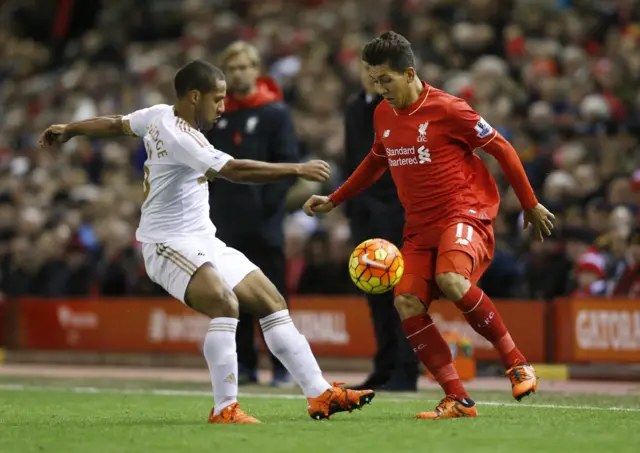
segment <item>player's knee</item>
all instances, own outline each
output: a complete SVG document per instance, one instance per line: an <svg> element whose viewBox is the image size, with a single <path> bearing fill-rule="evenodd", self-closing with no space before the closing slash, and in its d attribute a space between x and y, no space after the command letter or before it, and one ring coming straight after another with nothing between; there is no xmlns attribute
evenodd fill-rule
<svg viewBox="0 0 640 453"><path fill-rule="evenodd" d="M451 301L456 302L460 300L469 289L471 283L462 275L451 272L447 272L436 275L436 284L445 296Z"/></svg>
<svg viewBox="0 0 640 453"><path fill-rule="evenodd" d="M287 304L283 296L273 284L260 270L255 270L244 278L233 290L243 305L243 310L251 314L262 318L279 311L287 309Z"/></svg>
<svg viewBox="0 0 640 453"><path fill-rule="evenodd" d="M401 319L403 320L411 317L420 315L425 313L426 309L420 298L412 294L403 294L397 295L394 299L394 304L397 311Z"/></svg>
<svg viewBox="0 0 640 453"><path fill-rule="evenodd" d="M277 290L268 294L265 294L263 299L264 301L259 309L262 312L257 314L260 317L265 317L273 313L283 310L287 309L287 304L284 298Z"/></svg>

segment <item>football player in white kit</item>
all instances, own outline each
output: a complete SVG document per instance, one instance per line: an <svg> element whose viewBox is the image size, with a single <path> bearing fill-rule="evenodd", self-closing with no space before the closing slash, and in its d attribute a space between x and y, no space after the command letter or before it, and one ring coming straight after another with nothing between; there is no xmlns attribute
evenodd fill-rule
<svg viewBox="0 0 640 453"><path fill-rule="evenodd" d="M173 105L157 105L122 116L105 116L67 124L52 125L43 132L39 142L42 147L63 143L76 136L113 137L126 135L142 137L147 151L143 187L145 199L136 236L141 243L146 271L151 279L189 307L210 317L211 321L204 340L203 351L211 374L214 402L209 418L209 423L260 423L244 412L238 406L237 361L235 334L240 306L259 317L267 346L284 365L301 387L308 401L308 414L315 419L327 418L334 413L359 408L373 399L374 391L351 391L328 383L324 378L306 339L293 324L284 299L263 273L240 252L227 246L215 236L216 229L209 218L208 179L221 178L240 183L267 183L297 176L312 181L325 181L329 176L329 165L321 160L299 164L273 163L235 159L212 146L200 131L209 129L223 112L226 89L224 74L208 62L195 60L182 67L175 75L174 86L178 101Z"/></svg>

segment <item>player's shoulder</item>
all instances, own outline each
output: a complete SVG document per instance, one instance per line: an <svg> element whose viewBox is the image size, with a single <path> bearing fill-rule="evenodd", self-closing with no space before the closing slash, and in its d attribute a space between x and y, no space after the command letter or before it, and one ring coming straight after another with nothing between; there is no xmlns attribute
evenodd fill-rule
<svg viewBox="0 0 640 453"><path fill-rule="evenodd" d="M171 105L162 103L163 104L156 104L149 107L150 112L151 111L158 112L165 112L169 111L172 107Z"/></svg>
<svg viewBox="0 0 640 453"><path fill-rule="evenodd" d="M145 116L150 120L152 120L156 118L167 114L172 111L172 106L167 104L156 104L144 109Z"/></svg>
<svg viewBox="0 0 640 453"><path fill-rule="evenodd" d="M383 100L376 106L375 111L374 111L376 115L388 115L390 114L395 115L393 111L393 107L385 100Z"/></svg>
<svg viewBox="0 0 640 453"><path fill-rule="evenodd" d="M433 109L434 107L442 110L443 115L444 114L454 115L462 111L470 110L471 108L467 102L463 99L445 91L432 87L431 88L432 91L429 96L431 101L428 106Z"/></svg>
<svg viewBox="0 0 640 453"><path fill-rule="evenodd" d="M374 125L389 121L391 118L396 116L392 106L385 100L382 100L376 107L374 111Z"/></svg>
<svg viewBox="0 0 640 453"><path fill-rule="evenodd" d="M211 146L211 144L202 132L194 128L183 119L179 117L174 117L168 120L166 124L171 131L175 142L183 148L191 149L195 146L206 148Z"/></svg>

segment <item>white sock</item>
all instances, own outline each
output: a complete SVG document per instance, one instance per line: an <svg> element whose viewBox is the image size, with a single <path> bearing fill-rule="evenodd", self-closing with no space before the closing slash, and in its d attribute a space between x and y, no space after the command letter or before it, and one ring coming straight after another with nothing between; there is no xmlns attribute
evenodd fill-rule
<svg viewBox="0 0 640 453"><path fill-rule="evenodd" d="M204 342L203 350L210 372L214 397L214 415L218 414L226 407L236 402L238 394L238 368L236 344L236 332L238 320L234 318L220 317L211 320Z"/></svg>
<svg viewBox="0 0 640 453"><path fill-rule="evenodd" d="M300 386L307 398L315 398L331 387L325 379L305 337L301 335L293 323L288 310L281 310L259 320L264 335L265 341L270 350L282 363Z"/></svg>

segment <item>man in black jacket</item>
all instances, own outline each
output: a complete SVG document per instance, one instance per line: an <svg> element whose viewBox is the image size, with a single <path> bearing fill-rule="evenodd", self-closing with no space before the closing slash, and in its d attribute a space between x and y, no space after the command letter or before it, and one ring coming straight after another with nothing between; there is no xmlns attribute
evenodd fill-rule
<svg viewBox="0 0 640 453"><path fill-rule="evenodd" d="M374 371L359 388L384 388L389 390L416 391L418 372L417 359L403 332L399 317L394 307L393 291L380 295L367 295L378 348L374 360ZM369 189L348 203L346 207L351 226L352 236L356 244L371 238L382 238L390 241L400 248L402 244L402 232L404 225L404 211L398 199L396 189L389 171ZM382 98L378 96L366 72L362 71L361 78L364 89L349 99L345 113L346 163L345 174L351 174L370 151L374 140L373 115L376 107Z"/></svg>
<svg viewBox="0 0 640 453"><path fill-rule="evenodd" d="M226 111L207 137L215 146L236 158L252 159L270 162L298 162L297 140L290 112L282 100L282 93L274 81L266 77L260 77L260 58L256 48L246 42L234 42L223 52L221 61L227 80L228 96L225 102ZM217 228L217 236L230 246L242 252L265 273L281 293L286 295L283 221L285 213L285 199L287 191L295 181L263 185L236 185L220 179L210 184L211 219ZM258 358L255 333L255 318L245 313L241 313L237 333L237 341L240 382L257 382ZM273 384L277 385L290 379L287 372L277 359L272 354L273 374Z"/></svg>

